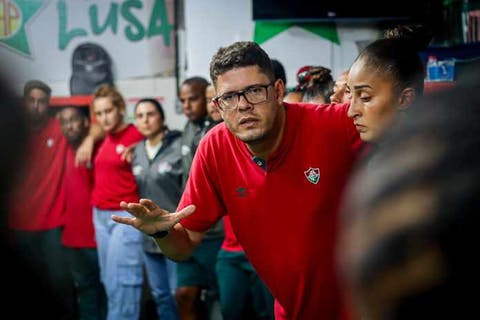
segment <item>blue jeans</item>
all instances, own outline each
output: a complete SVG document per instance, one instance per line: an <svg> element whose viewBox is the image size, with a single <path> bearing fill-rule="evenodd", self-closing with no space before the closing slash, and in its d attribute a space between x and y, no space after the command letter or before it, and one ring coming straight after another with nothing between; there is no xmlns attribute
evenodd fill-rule
<svg viewBox="0 0 480 320"><path fill-rule="evenodd" d="M174 320L178 319L178 315L176 303L173 296L176 288L176 263L166 258L163 254L146 252L144 250L144 258L147 277L148 279L152 297L155 303L157 313L162 320Z"/></svg>
<svg viewBox="0 0 480 320"><path fill-rule="evenodd" d="M143 238L141 232L130 226L117 223L111 220L111 215L114 214L120 216L132 216L127 212L118 210L103 210L93 207L93 215L101 277L103 283L107 294L108 304L107 320L138 320L140 313L143 276L143 248L142 244Z"/></svg>

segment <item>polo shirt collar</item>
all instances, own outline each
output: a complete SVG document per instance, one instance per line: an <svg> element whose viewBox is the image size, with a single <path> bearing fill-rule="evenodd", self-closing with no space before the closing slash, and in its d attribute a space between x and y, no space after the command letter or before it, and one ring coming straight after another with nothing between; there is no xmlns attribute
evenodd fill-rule
<svg viewBox="0 0 480 320"><path fill-rule="evenodd" d="M252 155L248 149L245 143L238 140L242 145L243 150L255 164L267 172L274 170L283 161L295 139L296 132L295 125L298 124L298 117L299 117L297 112L293 112L292 107L285 103L284 102L285 114L285 127L282 139L278 148L270 155L268 159L263 159Z"/></svg>

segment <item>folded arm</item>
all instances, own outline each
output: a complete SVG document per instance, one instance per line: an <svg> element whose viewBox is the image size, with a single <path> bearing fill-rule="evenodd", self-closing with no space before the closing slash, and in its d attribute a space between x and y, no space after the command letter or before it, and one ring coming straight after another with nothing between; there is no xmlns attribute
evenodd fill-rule
<svg viewBox="0 0 480 320"><path fill-rule="evenodd" d="M93 122L90 127L89 132L87 136L80 145L76 152L75 161L75 165L86 165L91 163L95 143L99 141L105 137L105 133L99 125Z"/></svg>

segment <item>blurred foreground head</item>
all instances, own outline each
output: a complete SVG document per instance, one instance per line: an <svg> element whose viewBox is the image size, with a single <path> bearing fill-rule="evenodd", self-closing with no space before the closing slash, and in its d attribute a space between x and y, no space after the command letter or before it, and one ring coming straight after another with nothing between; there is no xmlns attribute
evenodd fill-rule
<svg viewBox="0 0 480 320"><path fill-rule="evenodd" d="M476 74L451 90L417 100L416 107L407 110L404 117L392 127L380 141L380 146L367 162L360 165L353 177L348 191L343 214L341 239L338 251L341 270L347 286L351 291L354 307L364 319L457 319L470 318L479 312L473 295L467 293L469 287L478 287L480 265L473 257L478 250L478 232L480 225L480 91L480 74L475 67Z"/></svg>
<svg viewBox="0 0 480 320"><path fill-rule="evenodd" d="M6 81L0 78L0 108L1 112L0 121L0 134L1 138L0 147L2 154L0 158L0 200L1 206L0 210L1 218L1 228L2 236L6 226L6 205L9 194L12 190L23 168L21 165L23 162L23 153L26 147L26 142L28 137L27 122L27 115L22 101L20 97L15 95L6 85Z"/></svg>

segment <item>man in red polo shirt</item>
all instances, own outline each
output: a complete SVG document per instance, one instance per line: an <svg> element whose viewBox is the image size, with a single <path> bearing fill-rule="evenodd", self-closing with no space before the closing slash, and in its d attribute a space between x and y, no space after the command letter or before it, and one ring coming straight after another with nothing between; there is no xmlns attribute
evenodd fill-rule
<svg viewBox="0 0 480 320"><path fill-rule="evenodd" d="M20 183L14 191L9 214L9 227L13 230L14 244L17 251L32 267L33 274L41 280L46 289L58 302L52 301L52 305L59 305L63 307L60 313L67 318L73 318L75 314L75 303L73 282L66 262L64 249L61 244L62 229L64 224L66 195L63 183L67 142L62 133L59 121L50 115L48 110L51 93L50 87L42 81L33 80L26 83L24 87L24 98L29 116L30 133L26 156L27 160L26 167L21 173Z"/></svg>
<svg viewBox="0 0 480 320"><path fill-rule="evenodd" d="M104 319L106 314L106 295L100 279L100 273L93 221L91 199L91 194L93 187L93 169L91 165L75 165L75 152L87 136L90 125L90 120L88 107L90 103L90 96L79 96L66 99L62 103L66 106L61 109L59 115L62 131L70 145L67 150L64 183L66 191L65 223L62 238L62 244L66 247L67 259L76 288L79 319Z"/></svg>
<svg viewBox="0 0 480 320"><path fill-rule="evenodd" d="M44 82L37 80L31 80L24 85L24 99L29 118L30 132L28 144L26 150L26 166L19 174L18 184L12 193L12 197L9 201L9 227L12 231L14 246L19 255L26 260L31 267L33 275L41 280L46 292L53 296L52 305L64 307L58 313L67 318L75 318L75 300L73 282L66 262L64 249L61 243L62 232L65 220L66 192L64 186L65 163L68 145L66 140L62 133L59 121L55 117L51 116L52 110L49 106L51 95L51 88ZM86 145L93 145L93 141L100 139L102 133L96 129L90 132Z"/></svg>
<svg viewBox="0 0 480 320"><path fill-rule="evenodd" d="M114 221L131 225L155 238L165 254L173 259L185 259L201 240L204 232L227 212L234 230L249 259L276 299L275 314L277 319L337 319L343 315L342 295L335 270L334 256L339 204L344 186L361 143L353 125L347 117L347 105L312 105L283 103L284 85L281 80L275 80L272 64L267 54L254 42L237 42L218 51L210 64L210 74L218 94L214 100L225 122L210 130L200 143L187 185L176 213L166 212L146 198L138 203L121 203L121 207L132 213L136 218L113 217Z"/></svg>

